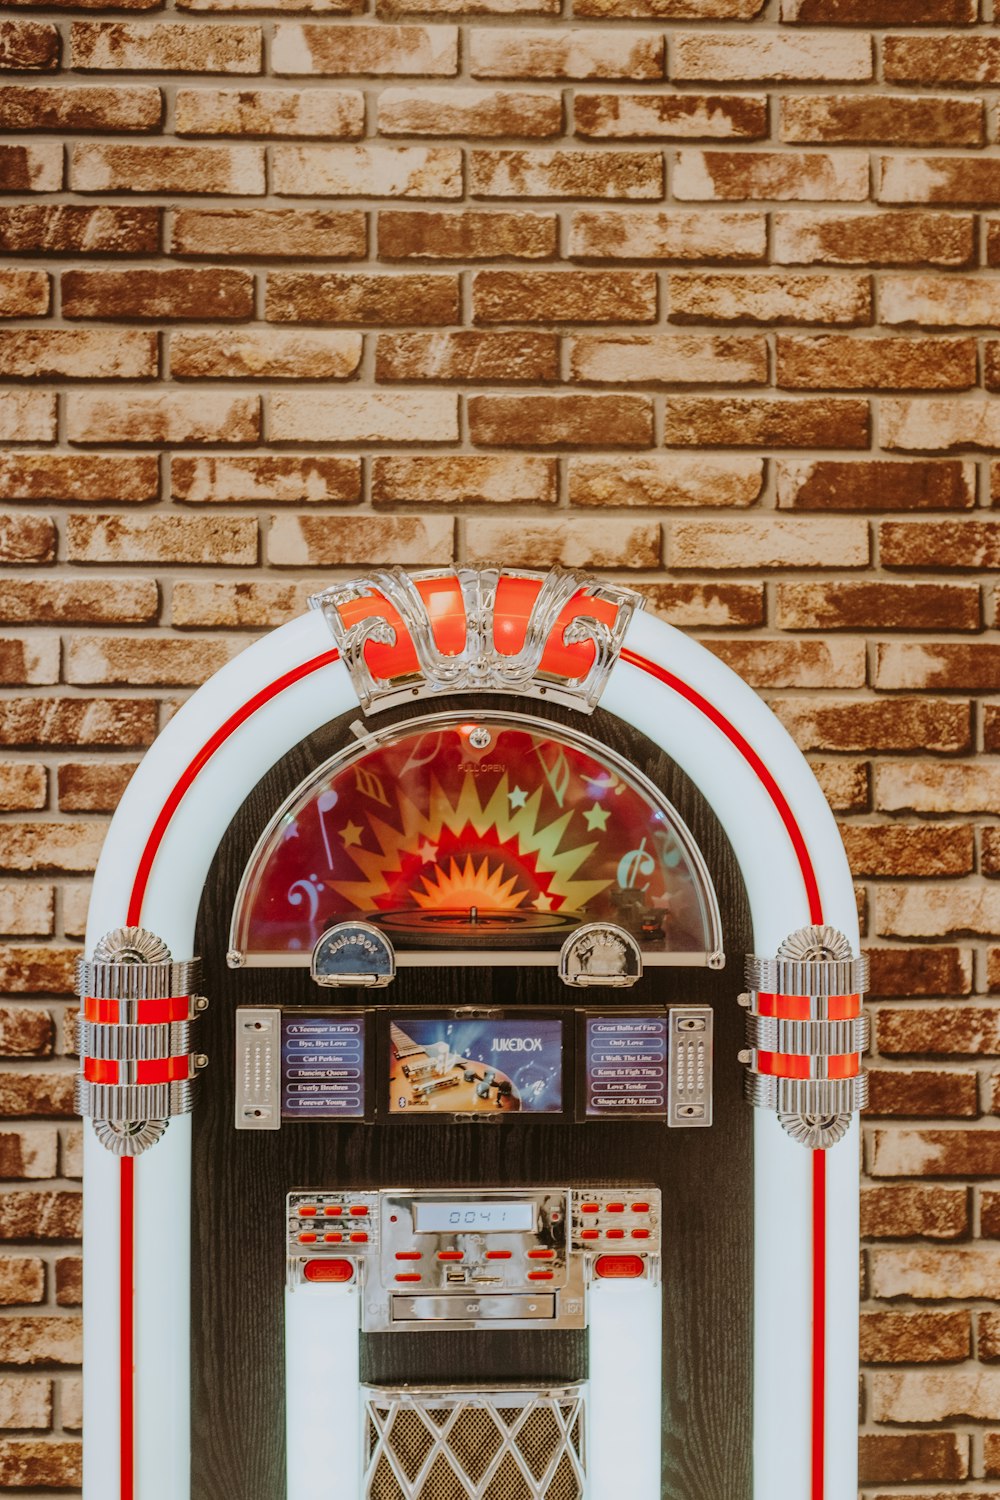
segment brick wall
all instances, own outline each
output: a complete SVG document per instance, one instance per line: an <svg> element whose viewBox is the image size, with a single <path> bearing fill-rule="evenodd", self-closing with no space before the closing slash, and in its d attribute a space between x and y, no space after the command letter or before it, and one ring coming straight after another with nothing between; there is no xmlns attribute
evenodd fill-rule
<svg viewBox="0 0 1000 1500"><path fill-rule="evenodd" d="M1000 401L1000 154L997 150L1000 35L989 0L389 0L366 12L363 0L90 0L8 0L0 26L0 250L0 542L8 564L0 585L0 780L7 815L0 823L0 1115L0 1302L0 1485L28 1494L79 1482L79 1131L71 1119L70 985L92 871L110 813L137 759L177 702L253 637L295 614L316 581L381 560L424 565L485 556L597 568L639 584L656 613L693 632L760 689L809 755L844 828L873 959L877 1045L865 1164L863 1479L869 1497L997 1494L1000 1464L1000 1085L1000 826L1000 640L994 632Z"/></svg>

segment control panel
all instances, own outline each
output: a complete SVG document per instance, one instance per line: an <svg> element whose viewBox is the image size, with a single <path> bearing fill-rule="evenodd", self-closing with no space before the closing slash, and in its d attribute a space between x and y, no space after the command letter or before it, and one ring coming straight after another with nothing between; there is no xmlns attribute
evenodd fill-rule
<svg viewBox="0 0 1000 1500"><path fill-rule="evenodd" d="M287 1199L287 1243L289 1286L318 1282L359 1288L362 1329L367 1332L420 1331L436 1328L586 1328L586 1292L592 1279L659 1279L660 1191L653 1187L584 1188L539 1187L474 1190L292 1191Z"/></svg>

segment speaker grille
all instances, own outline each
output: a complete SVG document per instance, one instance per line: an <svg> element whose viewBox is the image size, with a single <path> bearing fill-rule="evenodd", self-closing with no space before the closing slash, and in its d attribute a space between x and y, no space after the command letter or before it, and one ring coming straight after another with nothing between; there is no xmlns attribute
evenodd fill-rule
<svg viewBox="0 0 1000 1500"><path fill-rule="evenodd" d="M585 1485L585 1420L584 1387L576 1384L544 1389L510 1386L486 1389L367 1387L364 1392L368 1458L363 1487L363 1500L583 1500Z"/></svg>

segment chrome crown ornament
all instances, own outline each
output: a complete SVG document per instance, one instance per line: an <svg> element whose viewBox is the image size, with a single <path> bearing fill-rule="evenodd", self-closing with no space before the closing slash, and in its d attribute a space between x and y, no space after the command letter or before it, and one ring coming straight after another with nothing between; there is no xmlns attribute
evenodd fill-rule
<svg viewBox="0 0 1000 1500"><path fill-rule="evenodd" d="M631 618L644 602L637 592L557 567L547 574L487 566L410 574L399 568L377 570L362 579L335 585L310 598L310 605L324 613L366 714L419 697L458 692L502 692L548 697L588 713L594 709L619 653ZM435 633L447 613L454 650L443 650ZM372 665L373 648L381 648L381 668ZM590 653L573 652L572 648L590 645Z"/></svg>

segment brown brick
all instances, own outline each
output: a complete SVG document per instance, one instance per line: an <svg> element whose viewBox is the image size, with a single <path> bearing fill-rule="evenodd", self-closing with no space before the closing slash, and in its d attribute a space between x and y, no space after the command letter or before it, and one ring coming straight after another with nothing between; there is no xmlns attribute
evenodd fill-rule
<svg viewBox="0 0 1000 1500"><path fill-rule="evenodd" d="M816 337L778 337L776 348L776 384L793 389L965 389L977 384L976 343L970 339L920 339L896 337L859 338L855 335L828 335Z"/></svg>
<svg viewBox="0 0 1000 1500"><path fill-rule="evenodd" d="M170 341L170 373L177 378L228 379L345 379L357 373L361 361L363 338L358 332L290 331L255 328L237 331L211 332L205 331L177 332Z"/></svg>
<svg viewBox="0 0 1000 1500"><path fill-rule="evenodd" d="M987 752L1000 750L1000 713L997 706L986 704L983 710L984 748Z"/></svg>
<svg viewBox="0 0 1000 1500"><path fill-rule="evenodd" d="M0 867L10 870L42 871L47 870L81 871L94 869L106 828L97 822L76 823L8 822L0 825Z"/></svg>
<svg viewBox="0 0 1000 1500"><path fill-rule="evenodd" d="M993 340L987 340L984 345L984 385L990 390L1000 390L1000 342ZM991 487L993 492L994 504L996 499L995 481L998 471L995 463L991 468Z"/></svg>
<svg viewBox="0 0 1000 1500"><path fill-rule="evenodd" d="M774 31L753 35L743 27L728 31L679 33L673 38L671 76L676 81L748 82L765 81L868 81L873 75L871 38L860 33L784 34Z"/></svg>
<svg viewBox="0 0 1000 1500"><path fill-rule="evenodd" d="M378 217L378 246L380 259L385 260L429 259L434 260L551 259L558 253L558 221L553 214L477 211L409 211L383 210Z"/></svg>
<svg viewBox="0 0 1000 1500"><path fill-rule="evenodd" d="M0 1442L0 1483L17 1489L41 1486L48 1488L70 1488L78 1486L82 1480L81 1446L78 1442L51 1439L43 1440L10 1439Z"/></svg>
<svg viewBox="0 0 1000 1500"><path fill-rule="evenodd" d="M0 1006L0 1054L6 1057L18 1057L43 1056L51 1053L53 1044L53 1025L50 1013L32 1006ZM20 888L42 892L51 911L53 887L32 886L22 883Z"/></svg>
<svg viewBox="0 0 1000 1500"><path fill-rule="evenodd" d="M889 203L927 203L972 204L990 207L995 205L1000 187L1000 164L987 158L906 156L882 157L876 169L877 195L879 201Z"/></svg>
<svg viewBox="0 0 1000 1500"><path fill-rule="evenodd" d="M9 268L0 272L0 317L31 317L44 315L49 311L51 299L50 279L47 272Z"/></svg>
<svg viewBox="0 0 1000 1500"><path fill-rule="evenodd" d="M919 688L952 691L989 691L995 688L1000 670L1000 644L979 641L956 643L881 642L876 645L874 686L890 690Z"/></svg>
<svg viewBox="0 0 1000 1500"><path fill-rule="evenodd" d="M60 1380L60 1402L63 1430L70 1432L82 1432L83 1422L82 1379L75 1377Z"/></svg>
<svg viewBox="0 0 1000 1500"><path fill-rule="evenodd" d="M472 29L469 34L469 65L472 75L479 78L570 79L662 79L664 71L665 47L663 36L655 32L549 29Z"/></svg>
<svg viewBox="0 0 1000 1500"><path fill-rule="evenodd" d="M25 85L20 87L7 87L0 94L0 128L9 130L110 131L149 131L157 129L161 121L162 103L159 89L154 87L68 87Z"/></svg>
<svg viewBox="0 0 1000 1500"><path fill-rule="evenodd" d="M56 436L56 394L45 391L9 391L0 394L0 441L35 442L53 441Z"/></svg>
<svg viewBox="0 0 1000 1500"><path fill-rule="evenodd" d="M700 335L667 334L663 335L585 335L567 340L570 375L578 382L676 384L766 384L768 376L767 346L762 336Z"/></svg>
<svg viewBox="0 0 1000 1500"><path fill-rule="evenodd" d="M60 52L60 37L56 27L51 21L38 22L34 21L7 20L0 22L0 71L51 71L58 67Z"/></svg>
<svg viewBox="0 0 1000 1500"><path fill-rule="evenodd" d="M496 14L508 17L513 13L519 16L530 15L557 15L561 9L560 0L512 0L474 0L377 0L376 11L380 17L393 18L410 14L428 16L472 16Z"/></svg>
<svg viewBox="0 0 1000 1500"><path fill-rule="evenodd" d="M57 537L54 524L49 518L20 513L8 513L0 516L0 560L9 563L41 563L54 561Z"/></svg>
<svg viewBox="0 0 1000 1500"><path fill-rule="evenodd" d="M934 265L961 267L969 265L974 255L973 216L937 213L787 211L774 214L774 260L780 264L885 265L889 266Z"/></svg>
<svg viewBox="0 0 1000 1500"><path fill-rule="evenodd" d="M860 1467L859 1477L863 1483L888 1482L923 1479L963 1479L969 1471L969 1435L950 1432L862 1432L858 1440ZM875 1495L874 1500L891 1500L890 1495ZM946 1500L940 1492L933 1500ZM932 1500L925 1494L915 1500Z"/></svg>
<svg viewBox="0 0 1000 1500"><path fill-rule="evenodd" d="M707 214L700 210L672 209L668 212L588 208L571 213L568 254L573 258L697 261L704 259L722 261L761 261L766 253L766 217L763 213L724 211Z"/></svg>
<svg viewBox="0 0 1000 1500"><path fill-rule="evenodd" d="M687 149L675 153L672 180L674 196L683 201L742 201L763 199L785 201L865 201L869 192L868 156L859 152L728 151Z"/></svg>
<svg viewBox="0 0 1000 1500"><path fill-rule="evenodd" d="M293 395L275 394L270 397L269 436L274 441L349 443L392 442L411 443L454 442L459 437L457 395L450 391L391 392L360 390L350 390L333 393L296 391Z"/></svg>
<svg viewBox="0 0 1000 1500"><path fill-rule="evenodd" d="M78 1236L79 1195L69 1193L32 1193L24 1192L0 1198L0 1238L72 1238ZM0 1074L0 1112L6 1117L74 1117L73 1076L66 1072L14 1071ZM38 967L45 965L45 972L29 976L38 987L45 981L67 993L72 989L76 952L69 953L70 960L62 965L64 976L57 973L56 959L62 957L62 950L55 954L51 948L35 950L41 957ZM8 963L0 956L0 970L11 975L13 989L21 973L16 962ZM63 1226L57 1233L46 1230L48 1224Z"/></svg>
<svg viewBox="0 0 1000 1500"><path fill-rule="evenodd" d="M366 251L365 214L358 210L181 209L173 217L170 247L174 255L253 258L262 257L337 259L363 257Z"/></svg>
<svg viewBox="0 0 1000 1500"><path fill-rule="evenodd" d="M599 139L756 139L767 137L767 100L765 95L732 95L589 93L580 91L574 98L574 122L577 136Z"/></svg>
<svg viewBox="0 0 1000 1500"><path fill-rule="evenodd" d="M0 191L54 192L63 187L63 150L60 142L45 142L36 144L0 144Z"/></svg>
<svg viewBox="0 0 1000 1500"><path fill-rule="evenodd" d="M782 459L776 464L778 508L798 510L948 510L972 508L975 504L976 474L974 464L951 460L940 461L862 460L808 460Z"/></svg>
<svg viewBox="0 0 1000 1500"><path fill-rule="evenodd" d="M0 636L0 683L15 686L49 684L57 681L59 674L59 641L51 636Z"/></svg>
<svg viewBox="0 0 1000 1500"><path fill-rule="evenodd" d="M377 123L379 132L384 135L458 136L472 139L494 137L546 137L560 135L562 128L562 102L559 94L476 88L464 88L449 84L437 87L398 87L385 90L379 95Z"/></svg>
<svg viewBox="0 0 1000 1500"><path fill-rule="evenodd" d="M994 826L988 826L981 829L980 839L981 843L981 865L982 873L993 876L1000 874L1000 827Z"/></svg>
<svg viewBox="0 0 1000 1500"><path fill-rule="evenodd" d="M606 519L599 531L587 524L550 520L507 520L476 517L466 521L466 544L470 555L503 557L509 564L543 567L558 563L568 567L651 568L659 565L659 527L654 524L621 519Z"/></svg>
<svg viewBox="0 0 1000 1500"><path fill-rule="evenodd" d="M159 321L164 319L225 320L249 318L253 312L254 277L246 271L186 267L173 269L87 270L67 270L62 276L62 303L64 316L71 318L131 319L140 318Z"/></svg>
<svg viewBox="0 0 1000 1500"><path fill-rule="evenodd" d="M53 887L24 882L0 884L0 930L8 935L21 936L47 936L52 934L54 926L54 908Z"/></svg>
<svg viewBox="0 0 1000 1500"><path fill-rule="evenodd" d="M226 391L194 392L170 390L156 393L102 395L97 392L73 392L67 399L67 434L71 442L99 444L109 442L171 444L188 442L237 444L255 441L259 436L259 397L231 395Z"/></svg>
<svg viewBox="0 0 1000 1500"><path fill-rule="evenodd" d="M993 278L968 276L959 278L937 275L889 275L882 279L880 290L880 319L886 325L937 327L990 327L1000 321L1000 287Z"/></svg>
<svg viewBox="0 0 1000 1500"><path fill-rule="evenodd" d="M987 985L990 992L995 994L1000 988L1000 948L992 947L987 950Z"/></svg>
<svg viewBox="0 0 1000 1500"><path fill-rule="evenodd" d="M866 324L872 322L871 279L861 276L777 272L729 273L697 272L675 272L668 275L669 318L673 322L720 322Z"/></svg>
<svg viewBox="0 0 1000 1500"><path fill-rule="evenodd" d="M175 102L175 132L179 135L351 138L363 135L365 118L364 97L360 91L318 88L308 90L278 89L236 90L214 89L178 89Z"/></svg>
<svg viewBox="0 0 1000 1500"><path fill-rule="evenodd" d="M226 146L88 143L72 146L70 162L70 185L76 192L119 192L257 195L265 192L264 155L262 147L250 145Z"/></svg>
<svg viewBox="0 0 1000 1500"><path fill-rule="evenodd" d="M563 447L587 446L606 447L649 446L653 435L653 405L647 396L610 395L541 395L507 396L477 395L467 398L470 439L476 445Z"/></svg>
<svg viewBox="0 0 1000 1500"><path fill-rule="evenodd" d="M664 443L668 446L694 446L867 448L869 444L869 413L867 401L832 398L787 400L765 398L702 397L668 397L665 403Z"/></svg>
<svg viewBox="0 0 1000 1500"><path fill-rule="evenodd" d="M946 1312L917 1312L875 1311L862 1314L860 1332L862 1362L871 1364L934 1363L963 1360L969 1356L971 1344L971 1317L967 1310Z"/></svg>
<svg viewBox="0 0 1000 1500"><path fill-rule="evenodd" d="M258 26L157 20L150 22L88 21L74 22L70 28L73 67L83 70L224 73L253 74L261 72L262 32Z"/></svg>
<svg viewBox="0 0 1000 1500"><path fill-rule="evenodd" d="M82 685L108 684L117 685L128 683L135 686L196 685L206 681L241 649L243 643L209 638L193 639L141 638L77 635L67 642L64 675L68 683Z"/></svg>
<svg viewBox="0 0 1000 1500"><path fill-rule="evenodd" d="M865 699L856 698L841 700L784 700L770 705L802 750L814 749L859 752L890 750L919 750L943 753L954 753L969 749L971 740L969 704L925 698ZM933 767L938 772L947 768Z"/></svg>
<svg viewBox="0 0 1000 1500"><path fill-rule="evenodd" d="M282 456L273 454L228 455L174 455L171 466L171 494L175 500L190 504L243 503L349 503L361 499L361 466L358 458L311 455Z"/></svg>
<svg viewBox="0 0 1000 1500"><path fill-rule="evenodd" d="M217 566L242 566L255 564L257 560L257 521L248 517L189 516L160 514L139 517L105 514L101 515L70 515L67 519L68 558L71 562L209 564Z"/></svg>
<svg viewBox="0 0 1000 1500"><path fill-rule="evenodd" d="M38 1429L46 1430L51 1426L52 1412L52 1382L43 1378L6 1377L0 1377L0 1422L4 1428L25 1430Z"/></svg>
<svg viewBox="0 0 1000 1500"><path fill-rule="evenodd" d="M82 1259L78 1256L60 1256L55 1263L55 1299L58 1306L73 1306L82 1304Z"/></svg>
<svg viewBox="0 0 1000 1500"><path fill-rule="evenodd" d="M574 0L574 14L578 16L611 17L651 17L675 19L751 19L760 14L766 0Z"/></svg>
<svg viewBox="0 0 1000 1500"><path fill-rule="evenodd" d="M366 325L405 324L439 326L460 321L458 276L454 274L409 274L318 272L273 272L268 275L266 294L266 318L276 322L299 322L354 323Z"/></svg>
<svg viewBox="0 0 1000 1500"><path fill-rule="evenodd" d="M911 811L923 813L958 813L984 811L993 812L1000 792L1000 769L991 763L946 765L888 762L879 767L877 787L879 806L888 811Z"/></svg>
<svg viewBox="0 0 1000 1500"><path fill-rule="evenodd" d="M929 26L940 24L974 25L978 18L977 0L832 0L781 0L781 19L786 22L888 26L902 25Z"/></svg>
<svg viewBox="0 0 1000 1500"><path fill-rule="evenodd" d="M976 1074L958 1070L881 1068L875 1067L868 1070L870 1098L866 1113L869 1117L895 1117L976 1118L979 1112Z"/></svg>
<svg viewBox="0 0 1000 1500"><path fill-rule="evenodd" d="M976 1005L958 1005L927 1008L907 1006L900 1009L884 1008L878 1014L876 1027L880 1050L887 1055L940 1055L991 1056L1000 1054L1000 1011L996 1007Z"/></svg>
<svg viewBox="0 0 1000 1500"><path fill-rule="evenodd" d="M372 499L375 504L463 504L471 503L554 504L557 499L557 464L555 459L515 455L451 455L413 456L378 455L372 459Z"/></svg>
<svg viewBox="0 0 1000 1500"><path fill-rule="evenodd" d="M47 773L44 767L27 762L7 761L0 763L0 800L6 811L36 810L45 806L47 797Z"/></svg>
<svg viewBox="0 0 1000 1500"><path fill-rule="evenodd" d="M136 761L118 762L104 760L95 762L71 762L58 767L58 805L62 811L92 811L109 812L114 811L136 767Z"/></svg>
<svg viewBox="0 0 1000 1500"><path fill-rule="evenodd" d="M158 372L158 353L155 333L136 330L55 329L0 329L0 375L9 378L138 379L155 377Z"/></svg>
<svg viewBox="0 0 1000 1500"><path fill-rule="evenodd" d="M709 639L705 643L710 650L753 687L849 688L863 686L865 679L865 647L863 641L833 641L774 639Z"/></svg>
<svg viewBox="0 0 1000 1500"><path fill-rule="evenodd" d="M472 280L473 315L476 322L651 322L657 316L657 282L655 273L642 271L528 271L477 271Z"/></svg>
<svg viewBox="0 0 1000 1500"><path fill-rule="evenodd" d="M939 1240L964 1238L969 1231L968 1188L902 1183L862 1187L860 1196L861 1234L869 1238L925 1238Z"/></svg>
<svg viewBox="0 0 1000 1500"><path fill-rule="evenodd" d="M885 1372L873 1374L870 1381L872 1415L875 1421L934 1422L966 1418L978 1421L995 1420L996 1401L1000 1392L1000 1371L980 1370L931 1371L912 1371L890 1374Z"/></svg>
<svg viewBox="0 0 1000 1500"><path fill-rule="evenodd" d="M57 1176L57 1133L54 1127L36 1126L21 1130L0 1131L0 1173L5 1179L49 1179Z"/></svg>
<svg viewBox="0 0 1000 1500"><path fill-rule="evenodd" d="M673 567L707 569L752 569L790 566L864 567L868 559L867 527L861 522L836 520L823 522L821 533L815 522L803 523L785 519L749 520L714 519L703 521L674 521L671 527L668 560Z"/></svg>
<svg viewBox="0 0 1000 1500"><path fill-rule="evenodd" d="M22 579L0 580L0 620L9 623L36 624L51 623L155 623L158 611L158 588L153 580L121 580L112 591L104 580Z"/></svg>
<svg viewBox="0 0 1000 1500"><path fill-rule="evenodd" d="M569 464L569 503L596 506L636 506L643 507L702 506L744 508L759 499L764 483L764 461L756 456L666 453L610 459L571 458Z"/></svg>
<svg viewBox="0 0 1000 1500"><path fill-rule="evenodd" d="M226 627L236 629L259 629L283 624L296 615L304 612L308 595L315 590L310 582L301 583L249 582L223 583L179 580L174 584L172 596L172 622L175 627Z"/></svg>
<svg viewBox="0 0 1000 1500"><path fill-rule="evenodd" d="M339 517L334 528L325 517L281 515L273 518L268 540L268 559L273 565L281 567L368 565L377 548L396 559L404 566L419 564L446 564L452 561L454 553L454 524L450 518L363 516Z"/></svg>
<svg viewBox="0 0 1000 1500"><path fill-rule="evenodd" d="M364 196L379 198L459 198L462 194L462 152L459 148L430 146L353 146L284 145L272 147L272 184L275 194L287 196Z"/></svg>
<svg viewBox="0 0 1000 1500"><path fill-rule="evenodd" d="M664 165L661 153L647 150L625 151L551 148L530 150L505 149L501 150L469 149L469 191L474 198L528 198L661 199L664 194Z"/></svg>
<svg viewBox="0 0 1000 1500"><path fill-rule="evenodd" d="M881 562L887 568L944 570L951 569L994 569L1000 566L1000 521L936 521L919 523L899 522L884 522L879 526Z"/></svg>
<svg viewBox="0 0 1000 1500"><path fill-rule="evenodd" d="M0 700L0 744L8 746L64 746L121 747L148 746L157 732L157 704L149 699L85 698L32 698L21 696L16 699Z"/></svg>
<svg viewBox="0 0 1000 1500"><path fill-rule="evenodd" d="M969 994L972 988L972 956L970 951L948 946L910 948L879 947L868 950L871 971L870 994L879 997L921 997Z"/></svg>
<svg viewBox="0 0 1000 1500"><path fill-rule="evenodd" d="M15 1256L1 1255L0 1260L0 1306L10 1306L39 1304L45 1299L45 1274L44 1263L41 1259L31 1256Z"/></svg>
<svg viewBox="0 0 1000 1500"><path fill-rule="evenodd" d="M946 1177L997 1176L1000 1157L1000 1130L964 1129L958 1127L942 1130L879 1129L872 1133L872 1176L926 1176ZM944 1295L956 1297L995 1296L994 1278L1000 1276L1000 1249L897 1252L878 1252L887 1257L885 1286L894 1285L894 1290L883 1290L878 1286L882 1278L873 1273L873 1291L876 1296L906 1295L929 1297ZM953 1270L952 1289L944 1292L936 1289L949 1278L949 1269ZM930 1280L932 1289L922 1290L925 1280Z"/></svg>
<svg viewBox="0 0 1000 1500"><path fill-rule="evenodd" d="M965 875L972 872L974 859L974 829L972 825L936 826L873 823L865 824L844 824L840 831L850 866L855 876L888 877Z"/></svg>
<svg viewBox="0 0 1000 1500"><path fill-rule="evenodd" d="M24 1366L47 1364L79 1365L81 1358L81 1319L73 1315L45 1316L30 1315L0 1320L0 1363ZM79 1198L77 1194L45 1195L12 1194L13 1199L32 1197L54 1197Z"/></svg>
<svg viewBox="0 0 1000 1500"><path fill-rule="evenodd" d="M775 624L783 630L978 630L982 624L979 591L976 585L920 583L839 582L807 583L778 583L775 596Z"/></svg>
<svg viewBox="0 0 1000 1500"><path fill-rule="evenodd" d="M343 25L279 22L275 27L272 49L272 68L277 75L299 75L334 76L351 74L453 76L458 72L458 27L442 25L392 25L384 23Z"/></svg>
<svg viewBox="0 0 1000 1500"><path fill-rule="evenodd" d="M979 1190L981 1210L980 1214L981 1226L980 1232L983 1238L1000 1238L1000 1193L983 1188Z"/></svg>
<svg viewBox="0 0 1000 1500"><path fill-rule="evenodd" d="M834 811L843 812L867 811L870 806L870 767L864 762L840 760L820 761L813 759L810 763L811 769L827 801Z"/></svg>
<svg viewBox="0 0 1000 1500"><path fill-rule="evenodd" d="M1000 37L986 35L949 37L944 34L930 37L887 37L883 44L884 75L887 81L895 83L955 84L961 85L994 84L1000 81Z"/></svg>
<svg viewBox="0 0 1000 1500"><path fill-rule="evenodd" d="M981 146L985 144L984 102L980 99L931 96L909 97L898 94L849 94L831 95L785 96L780 102L780 139L791 143L878 144L912 146L954 145Z"/></svg>
<svg viewBox="0 0 1000 1500"><path fill-rule="evenodd" d="M536 332L484 332L464 330L452 333L380 334L376 342L375 379L381 381L461 380L471 382L544 382L558 380L558 338L555 334Z"/></svg>
<svg viewBox="0 0 1000 1500"><path fill-rule="evenodd" d="M671 583L638 585L649 611L677 628L705 628L758 626L764 623L764 594L762 584L708 583Z"/></svg>
<svg viewBox="0 0 1000 1500"><path fill-rule="evenodd" d="M160 209L153 207L18 204L0 208L0 249L7 253L33 254L43 252L110 255L155 253L159 244Z"/></svg>

